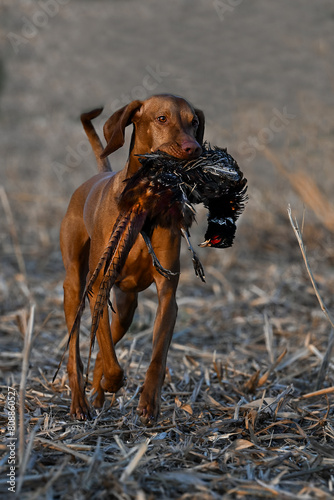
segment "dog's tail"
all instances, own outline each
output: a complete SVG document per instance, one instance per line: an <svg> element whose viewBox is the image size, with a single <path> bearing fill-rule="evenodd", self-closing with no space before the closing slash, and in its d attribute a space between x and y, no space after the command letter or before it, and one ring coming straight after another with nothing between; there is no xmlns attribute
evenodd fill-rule
<svg viewBox="0 0 334 500"><path fill-rule="evenodd" d="M89 112L81 114L81 121L88 138L91 145L97 161L98 168L100 172L112 171L108 158L101 159L101 155L104 149L101 142L99 137L91 121L102 113L103 108L98 108Z"/></svg>

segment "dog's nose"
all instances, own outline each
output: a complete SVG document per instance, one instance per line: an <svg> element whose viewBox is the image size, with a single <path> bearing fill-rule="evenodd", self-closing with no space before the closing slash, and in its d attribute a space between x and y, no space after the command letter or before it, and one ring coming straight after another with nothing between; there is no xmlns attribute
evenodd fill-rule
<svg viewBox="0 0 334 500"><path fill-rule="evenodd" d="M200 145L195 141L184 141L181 146L183 151L191 158L195 158L201 155L202 149Z"/></svg>

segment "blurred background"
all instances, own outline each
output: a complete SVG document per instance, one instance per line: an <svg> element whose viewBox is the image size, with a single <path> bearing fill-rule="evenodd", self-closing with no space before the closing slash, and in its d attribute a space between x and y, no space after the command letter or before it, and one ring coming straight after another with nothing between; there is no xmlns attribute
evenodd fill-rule
<svg viewBox="0 0 334 500"><path fill-rule="evenodd" d="M308 307L317 305L304 273L300 253L287 216L287 205L291 204L294 215L304 221L303 232L313 265L329 303L333 306L334 270L333 234L334 150L334 3L330 0L233 1L181 0L177 1L89 0L1 0L0 96L1 154L0 252L1 256L0 283L1 311L4 315L25 305L27 296L26 284L40 306L35 314L41 324L52 310L63 336L65 329L62 313L62 282L64 275L59 248L59 227L73 190L97 171L95 161L79 120L80 112L104 105L103 117L95 122L101 135L103 123L113 111L134 99L144 99L153 94L167 92L183 96L204 112L207 120L205 139L213 145L224 147L234 156L249 182L249 202L240 220L234 247L225 251L204 249L198 251L207 268L208 286L195 281L189 256L184 248L180 299L186 295L215 296L226 306L238 297L253 315L255 304L270 306L272 316L282 315L268 299L287 289ZM192 229L192 240L195 246L203 240L207 214L198 208L198 225ZM126 162L128 145L110 157L115 171ZM301 311L299 301L294 310ZM23 278L25 265L27 281Z"/></svg>

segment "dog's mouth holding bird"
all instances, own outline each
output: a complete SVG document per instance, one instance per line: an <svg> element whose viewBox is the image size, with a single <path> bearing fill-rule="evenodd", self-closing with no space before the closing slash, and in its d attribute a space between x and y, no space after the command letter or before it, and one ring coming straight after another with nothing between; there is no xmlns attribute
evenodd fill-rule
<svg viewBox="0 0 334 500"><path fill-rule="evenodd" d="M202 148L195 140L186 142L181 145L176 144L174 141L160 145L156 150L152 150L151 153L152 154L164 153L174 158L178 161L187 160L193 160L198 158L202 153Z"/></svg>

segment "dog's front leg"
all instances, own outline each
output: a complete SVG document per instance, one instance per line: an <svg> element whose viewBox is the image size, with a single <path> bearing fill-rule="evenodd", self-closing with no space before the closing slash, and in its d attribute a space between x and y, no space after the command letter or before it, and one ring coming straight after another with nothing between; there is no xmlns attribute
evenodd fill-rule
<svg viewBox="0 0 334 500"><path fill-rule="evenodd" d="M137 293L123 293L116 285L113 290L113 296L112 305L116 312L112 312L112 320L111 324L112 340L115 347L117 343L124 336L131 324L137 305ZM94 369L92 403L95 408L102 408L105 400L104 391L101 386L101 380L103 376L103 364L100 350L97 355Z"/></svg>
<svg viewBox="0 0 334 500"><path fill-rule="evenodd" d="M153 420L157 420L160 410L161 390L165 377L167 357L168 351L172 337L177 315L177 305L175 295L178 281L178 277L173 277L169 280L162 278L156 281L159 302L153 332L153 344L152 357L141 392L137 413L140 415L142 422L146 424Z"/></svg>
<svg viewBox="0 0 334 500"><path fill-rule="evenodd" d="M108 311L108 305L106 304L103 309L103 313L100 317L97 332L96 334L100 350L99 355L98 364L101 365L103 375L100 384L103 391L115 393L123 386L124 380L124 373L118 362L111 334ZM92 315L92 317L100 283L100 279L93 285L92 295L90 299L90 304Z"/></svg>

